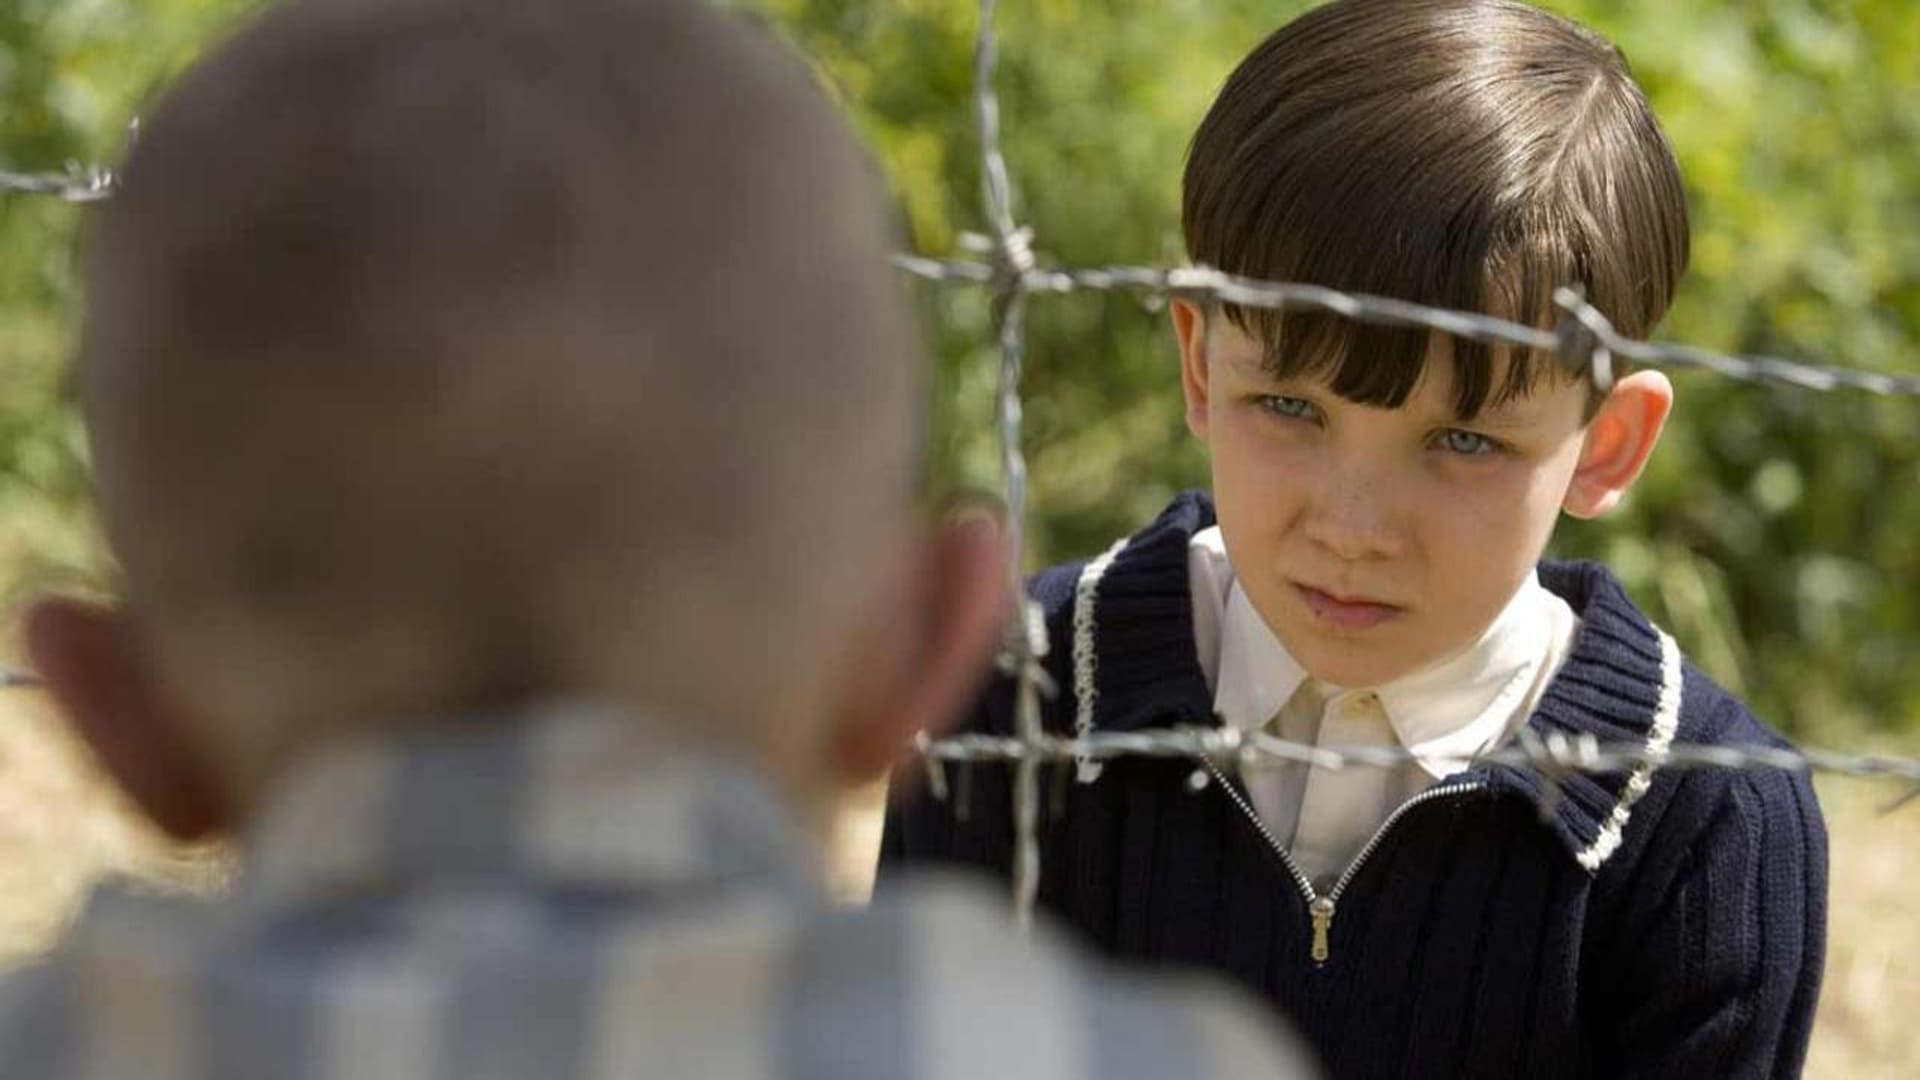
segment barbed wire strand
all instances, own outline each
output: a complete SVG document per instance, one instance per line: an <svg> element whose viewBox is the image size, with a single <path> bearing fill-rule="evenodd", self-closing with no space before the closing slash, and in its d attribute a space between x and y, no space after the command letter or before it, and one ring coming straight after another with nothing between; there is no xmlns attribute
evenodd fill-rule
<svg viewBox="0 0 1920 1080"><path fill-rule="evenodd" d="M1556 330L1546 330L1479 313L1440 308L1387 297L1348 292L1310 284L1263 281L1231 275L1203 267L1161 269L1136 265L1081 269L1035 269L1023 284L1028 293L1125 292L1225 303L1246 307L1326 312L1363 323L1433 330L1490 346L1512 346L1556 352L1570 367L1587 369L1602 389L1611 385L1611 357L1624 358L1642 366L1674 370L1698 370L1740 381L1781 385L1813 392L1852 390L1880 396L1920 398L1920 375L1818 365L1774 357L1726 355L1687 345L1642 341L1622 335L1574 289L1558 289L1554 299L1562 317ZM995 281L995 268L979 261L900 255L893 260L902 271L934 282L986 284Z"/></svg>
<svg viewBox="0 0 1920 1080"><path fill-rule="evenodd" d="M1020 393L1025 351L1024 320L1033 261L1028 232L1016 225L1012 186L1001 144L1000 106L996 90L998 42L995 26L998 0L980 0L975 53L975 101L984 212L992 233L992 318L997 327L1000 358L997 413L1006 504L1007 584L1010 616L1003 655L1015 678L1015 721L1020 737L1032 744L1043 737L1038 671L1045 648L1045 624L1032 616L1024 580L1024 526L1028 475L1022 447L1023 401ZM1020 930L1030 928L1040 880L1039 819L1039 758L1025 757L1015 763L1013 802L1016 841L1012 864L1013 911Z"/></svg>
<svg viewBox="0 0 1920 1080"><path fill-rule="evenodd" d="M112 192L113 175L104 169L84 168L71 163L65 172L32 174L0 170L0 193L7 193L46 196L70 203L89 203L104 200Z"/></svg>
<svg viewBox="0 0 1920 1080"><path fill-rule="evenodd" d="M998 104L991 96L980 109L982 125L993 124L996 145L983 169L983 183L999 210L991 220L997 235L982 244L997 255L994 263L900 254L894 264L912 275L937 282L989 284L1004 292L1015 282L1021 295L1087 292L1126 292L1220 302L1246 307L1327 312L1365 323L1435 330L1480 343L1556 351L1571 367L1587 368L1602 390L1610 385L1612 356L1651 368L1702 371L1739 381L1771 384L1818 392L1853 390L1881 396L1920 398L1920 375L1821 365L1769 356L1727 355L1685 344L1642 341L1619 334L1599 310L1568 289L1554 297L1563 317L1557 330L1549 331L1485 315L1307 284L1265 281L1226 274L1205 267L1163 268L1132 266L1045 270L1034 268L1030 230L1012 225L1009 171L997 146ZM106 170L73 166L67 172L35 174L0 171L0 193L46 196L74 203L95 203L110 197L115 178ZM1009 251L1019 252L1022 268L1016 280L1002 272ZM993 50L982 53L991 62Z"/></svg>
<svg viewBox="0 0 1920 1080"><path fill-rule="evenodd" d="M1035 760L1049 764L1131 757L1179 759L1245 772L1293 763L1334 770L1357 767L1394 768L1440 760L1468 768L1498 764L1524 770L1547 780L1572 774L1623 773L1648 764L1676 770L1759 769L1900 781L1906 786L1900 804L1920 796L1920 759L1888 755L1855 755L1821 750L1764 745L1672 744L1664 750L1641 743L1609 743L1584 734L1550 733L1534 741L1508 743L1476 755L1457 757L1422 754L1400 747L1314 745L1222 725L1217 727L1189 726L1069 736L1046 733L1040 739L975 733L917 740L916 750L924 759L946 765L970 765Z"/></svg>

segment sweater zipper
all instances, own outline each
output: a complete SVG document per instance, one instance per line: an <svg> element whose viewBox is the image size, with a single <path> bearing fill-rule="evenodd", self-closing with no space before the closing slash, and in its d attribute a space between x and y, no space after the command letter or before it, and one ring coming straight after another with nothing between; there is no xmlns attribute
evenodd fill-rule
<svg viewBox="0 0 1920 1080"><path fill-rule="evenodd" d="M1255 809L1214 763L1207 761L1206 766L1223 790L1267 843L1292 878L1307 905L1312 936L1310 954L1315 967L1323 966L1330 958L1330 931L1340 898L1358 871L1369 859L1402 816L1423 803L1480 789L1485 786L1483 781L1473 780L1440 785L1422 792L1399 805L1373 834L1325 895L1319 894L1310 879L1298 866Z"/></svg>

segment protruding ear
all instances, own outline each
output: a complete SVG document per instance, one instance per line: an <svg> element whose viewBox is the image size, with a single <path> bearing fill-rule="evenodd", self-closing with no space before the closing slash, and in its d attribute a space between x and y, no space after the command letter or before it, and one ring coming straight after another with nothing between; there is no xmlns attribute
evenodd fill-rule
<svg viewBox="0 0 1920 1080"><path fill-rule="evenodd" d="M916 735L923 730L938 734L957 721L981 689L987 665L1003 631L1008 606L1006 552L998 519L982 510L951 521L925 539L902 596L879 610L862 636L857 677L849 682L833 744L834 766L843 780L856 783L875 780L906 756Z"/></svg>
<svg viewBox="0 0 1920 1080"><path fill-rule="evenodd" d="M1589 424L1577 466L1563 504L1567 513L1580 518L1594 518L1613 510L1639 478L1671 412L1675 393L1664 373L1643 370L1618 381Z"/></svg>
<svg viewBox="0 0 1920 1080"><path fill-rule="evenodd" d="M1182 386L1186 408L1186 423L1192 433L1204 442L1208 439L1209 423L1208 405L1209 401L1208 330L1209 322L1206 309L1188 300L1174 299L1169 304L1170 315L1180 351Z"/></svg>
<svg viewBox="0 0 1920 1080"><path fill-rule="evenodd" d="M29 655L73 729L138 808L165 832L181 840L203 839L228 831L235 823L235 806L201 747L193 744L188 727L165 701L136 648L130 620L125 611L63 599L44 599L28 610L24 630Z"/></svg>

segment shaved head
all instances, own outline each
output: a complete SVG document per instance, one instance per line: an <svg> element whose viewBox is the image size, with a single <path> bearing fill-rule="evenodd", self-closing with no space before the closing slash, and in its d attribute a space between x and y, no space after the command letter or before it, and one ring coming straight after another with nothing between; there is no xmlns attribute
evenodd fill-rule
<svg viewBox="0 0 1920 1080"><path fill-rule="evenodd" d="M194 71L154 109L91 238L81 385L108 526L161 680L218 731L239 770L306 734L382 716L445 714L561 694L649 703L735 742L778 743L782 723L803 728L869 595L861 589L908 520L919 349L891 268L877 179L801 65L745 23L688 0L308 2L277 6Z"/></svg>

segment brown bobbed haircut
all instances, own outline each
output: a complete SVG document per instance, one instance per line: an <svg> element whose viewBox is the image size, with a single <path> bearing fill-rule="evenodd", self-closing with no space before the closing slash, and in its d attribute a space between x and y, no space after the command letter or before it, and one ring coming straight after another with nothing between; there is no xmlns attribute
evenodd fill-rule
<svg viewBox="0 0 1920 1080"><path fill-rule="evenodd" d="M1601 36L1570 21L1510 0L1337 0L1283 26L1234 70L1193 138L1184 179L1183 229L1194 262L1242 276L1303 282L1550 325L1555 288L1573 284L1626 335L1644 338L1664 315L1689 258L1688 219L1683 183L1672 150L1620 51ZM1426 331L1360 325L1332 315L1225 307L1229 320L1262 340L1274 375L1327 378L1334 393L1355 403L1398 408L1423 375L1431 337ZM1526 394L1555 362L1549 354L1519 356L1494 387L1495 359L1483 344L1454 340L1455 406L1469 420L1487 405Z"/></svg>

